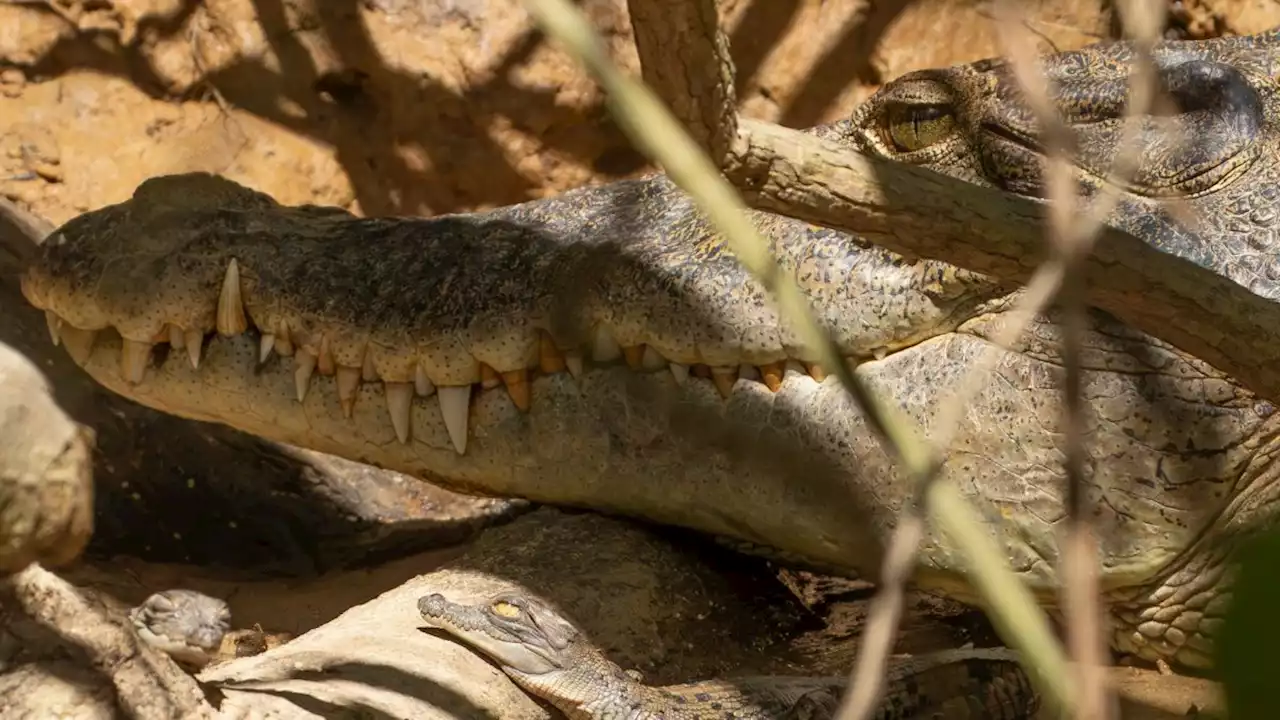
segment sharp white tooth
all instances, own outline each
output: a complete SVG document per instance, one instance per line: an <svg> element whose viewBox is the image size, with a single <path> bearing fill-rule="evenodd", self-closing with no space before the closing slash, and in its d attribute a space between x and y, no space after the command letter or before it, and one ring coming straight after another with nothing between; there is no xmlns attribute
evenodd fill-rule
<svg viewBox="0 0 1280 720"><path fill-rule="evenodd" d="M665 358L650 346L646 345L641 360L641 365L643 369L653 371L660 370L666 366L667 362Z"/></svg>
<svg viewBox="0 0 1280 720"><path fill-rule="evenodd" d="M56 348L60 343L60 330L63 323L60 317L55 313L51 311L46 311L45 314L48 330L53 344Z"/></svg>
<svg viewBox="0 0 1280 720"><path fill-rule="evenodd" d="M301 348L297 348L294 356L295 370L295 386L297 399L300 403L304 401L309 389L309 384L317 364L317 357Z"/></svg>
<svg viewBox="0 0 1280 720"><path fill-rule="evenodd" d="M237 260L232 258L228 265L219 297L216 313L216 329L222 336L230 336L237 335L246 331L248 327L241 294L240 277Z"/></svg>
<svg viewBox="0 0 1280 720"><path fill-rule="evenodd" d="M121 372L126 381L135 385L141 383L150 358L152 343L123 339L121 362Z"/></svg>
<svg viewBox="0 0 1280 720"><path fill-rule="evenodd" d="M456 451L460 454L465 454L468 436L468 428L469 408L472 384L462 386L438 386L438 399L443 419L448 433Z"/></svg>
<svg viewBox="0 0 1280 720"><path fill-rule="evenodd" d="M416 393L420 396L425 397L429 396L436 392L436 387L429 378L421 364L417 364L415 370L414 384Z"/></svg>
<svg viewBox="0 0 1280 720"><path fill-rule="evenodd" d="M175 325L169 324L168 329L169 343L172 349L177 350L183 350L186 346L185 337L183 331Z"/></svg>
<svg viewBox="0 0 1280 720"><path fill-rule="evenodd" d="M338 365L336 371L336 381L337 389L344 416L348 419L352 417L354 402L360 384L361 370L357 368Z"/></svg>
<svg viewBox="0 0 1280 720"><path fill-rule="evenodd" d="M286 322L282 320L278 324L276 332L275 350L279 355L289 357L293 355L294 350L288 326Z"/></svg>
<svg viewBox="0 0 1280 720"><path fill-rule="evenodd" d="M372 355L374 354L366 349L363 362L361 379L367 382L373 382L379 379Z"/></svg>
<svg viewBox="0 0 1280 720"><path fill-rule="evenodd" d="M204 337L202 332L198 330L189 330L184 332L184 341L188 356L193 369L198 369L200 362Z"/></svg>
<svg viewBox="0 0 1280 720"><path fill-rule="evenodd" d="M331 351L329 335L325 334L321 339L317 361L317 368L322 375L331 376L335 373L336 368Z"/></svg>
<svg viewBox="0 0 1280 720"><path fill-rule="evenodd" d="M601 325L596 327L592 353L592 359L597 362L611 362L622 356L621 348L609 330L605 326Z"/></svg>
<svg viewBox="0 0 1280 720"><path fill-rule="evenodd" d="M876 360L879 361L883 360L887 355L887 350L884 348L877 348L872 352Z"/></svg>
<svg viewBox="0 0 1280 720"><path fill-rule="evenodd" d="M677 385L683 385L687 381L689 374L689 369L687 365L679 363L671 362L668 367Z"/></svg>
<svg viewBox="0 0 1280 720"><path fill-rule="evenodd" d="M387 407L398 440L403 444L408 442L410 431L411 406L414 390L414 383L389 382L384 384Z"/></svg>
<svg viewBox="0 0 1280 720"><path fill-rule="evenodd" d="M582 375L584 367L584 361L581 353L569 351L571 352L565 352L564 356L566 367L569 372L575 379Z"/></svg>
<svg viewBox="0 0 1280 720"><path fill-rule="evenodd" d="M265 333L261 336L259 354L259 363L264 363L269 358L275 343L275 336L270 333Z"/></svg>
<svg viewBox="0 0 1280 720"><path fill-rule="evenodd" d="M69 325L64 325L61 330L63 343L68 353L77 364L83 365L91 355L97 332L90 330L82 330Z"/></svg>

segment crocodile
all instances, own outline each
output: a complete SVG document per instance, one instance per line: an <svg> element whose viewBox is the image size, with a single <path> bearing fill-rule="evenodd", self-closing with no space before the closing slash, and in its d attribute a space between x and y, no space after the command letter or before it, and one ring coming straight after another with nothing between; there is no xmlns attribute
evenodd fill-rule
<svg viewBox="0 0 1280 720"><path fill-rule="evenodd" d="M823 369L686 194L662 174L588 187L508 207L428 218L361 218L339 208L281 205L267 195L215 175L185 174L148 179L124 202L81 214L56 230L22 278L23 294L46 314L53 338L101 385L152 408L395 470L462 491L595 510L693 529L796 562L869 577L878 574L885 540L914 493L852 400ZM1221 370L1094 307L1084 337L1082 392L1086 418L1087 480L1100 546L1100 580L1114 650L1192 667L1207 667L1230 595L1230 558L1242 541L1275 520L1279 418L1273 405ZM1062 362L1054 312L1043 314L1013 349L993 347L1023 291L1012 283L936 260L904 257L853 235L758 210L750 216L864 381L925 427L972 364L990 350L999 358L965 411L942 470L974 506L1013 569L1044 606L1057 613L1060 583L1057 538L1064 516L1060 437ZM1139 170L1123 188L1117 215L1140 240L1157 245L1171 238L1175 201L1199 218L1191 233L1222 251L1202 260L1274 273L1267 251L1277 200L1276 32L1242 38L1159 43L1153 51L1160 78L1182 109L1144 120ZM846 119L807 130L851 148L1023 196L1042 196L1040 137L1007 63L994 59L909 74L888 83ZM1134 47L1111 42L1042 57L1042 66L1075 140L1072 158L1084 188L1097 187L1116 151ZM976 603L961 555L948 537L932 529L922 543L913 579L918 587ZM1195 131L1189 147L1170 142L1176 130Z"/></svg>
<svg viewBox="0 0 1280 720"><path fill-rule="evenodd" d="M215 658L230 627L231 613L227 602L206 594L182 588L175 588L153 593L129 612L129 619L140 639L167 654L176 661L191 668L202 668Z"/></svg>
<svg viewBox="0 0 1280 720"><path fill-rule="evenodd" d="M834 719L847 677L763 676L699 681L659 687L649 686L602 655L569 620L545 603L523 593L507 591L496 594L480 605L454 603L438 592L420 597L418 611L429 627L444 631L493 660L519 687L551 703L571 720L605 720L612 718L687 720L722 718L741 720ZM950 718L980 717L1001 720L1028 718L1039 708L1039 700L1013 651L1006 648L978 649L967 648L891 659L886 672L886 694L872 717L877 720L945 717Z"/></svg>

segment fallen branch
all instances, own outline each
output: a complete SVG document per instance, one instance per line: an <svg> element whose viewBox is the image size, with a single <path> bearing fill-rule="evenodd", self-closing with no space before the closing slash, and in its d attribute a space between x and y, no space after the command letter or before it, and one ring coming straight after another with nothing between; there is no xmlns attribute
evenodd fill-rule
<svg viewBox="0 0 1280 720"><path fill-rule="evenodd" d="M727 173L749 205L853 233L904 255L932 258L1019 283L1028 281L1049 253L1042 232L1048 213L1047 204L961 181L926 169L867 156L805 133L742 117ZM1245 287L1211 267L1200 267L1190 258L1201 247L1193 241L1182 247L1156 248L1115 227L1102 228L1094 253L1082 264L1088 303L1225 371L1264 397L1280 399L1280 288L1272 286Z"/></svg>
<svg viewBox="0 0 1280 720"><path fill-rule="evenodd" d="M34 621L84 655L94 668L110 679L116 689L117 701L128 717L140 719L212 718L213 711L195 680L159 651L141 644L133 634L123 626L124 618L112 618L103 608L93 606L77 589L37 564L0 582L0 604L13 604Z"/></svg>

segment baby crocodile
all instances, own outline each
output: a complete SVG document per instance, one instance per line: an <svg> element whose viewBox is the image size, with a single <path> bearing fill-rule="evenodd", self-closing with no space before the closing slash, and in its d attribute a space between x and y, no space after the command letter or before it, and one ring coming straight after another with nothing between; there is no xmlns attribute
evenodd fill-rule
<svg viewBox="0 0 1280 720"><path fill-rule="evenodd" d="M820 720L834 717L846 678L765 676L701 681L659 687L647 686L596 650L573 624L547 605L521 593L501 592L482 605L456 604L437 593L419 598L418 610L429 626L443 630L490 658L525 691L554 705L571 720L701 720L766 720L795 719ZM950 650L922 656L892 659L888 670L886 696L873 717L878 719L943 718L989 718L1000 720L1031 717L1040 703L1013 651L999 648Z"/></svg>
<svg viewBox="0 0 1280 720"><path fill-rule="evenodd" d="M139 637L146 643L163 651L182 664L198 668L205 666L215 657L230 626L230 609L224 601L195 591L183 589L170 589L153 594L141 604L130 611L129 617Z"/></svg>

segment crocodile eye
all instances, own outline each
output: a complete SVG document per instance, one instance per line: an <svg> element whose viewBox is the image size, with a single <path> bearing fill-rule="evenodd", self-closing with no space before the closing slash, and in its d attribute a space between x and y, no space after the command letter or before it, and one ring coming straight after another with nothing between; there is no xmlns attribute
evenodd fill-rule
<svg viewBox="0 0 1280 720"><path fill-rule="evenodd" d="M951 136L955 130L955 117L948 105L893 104L886 109L887 132L890 140L897 150L904 152L918 151L940 142Z"/></svg>
<svg viewBox="0 0 1280 720"><path fill-rule="evenodd" d="M519 617L522 612L520 608L512 604L503 601L499 601L492 604L491 608L495 614L509 618Z"/></svg>

